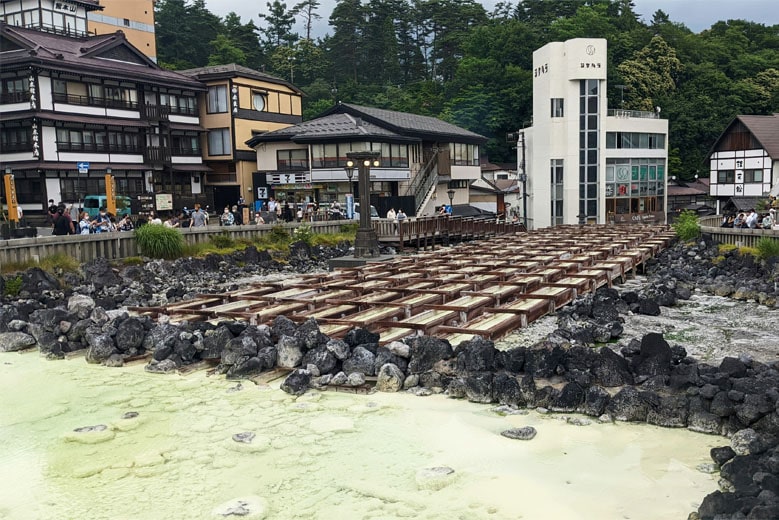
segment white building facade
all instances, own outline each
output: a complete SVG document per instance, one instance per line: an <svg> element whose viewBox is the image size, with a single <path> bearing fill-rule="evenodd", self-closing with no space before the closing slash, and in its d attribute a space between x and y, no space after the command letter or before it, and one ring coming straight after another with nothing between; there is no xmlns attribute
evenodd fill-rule
<svg viewBox="0 0 779 520"><path fill-rule="evenodd" d="M574 39L563 42L552 42L533 53L533 126L519 131L518 156L519 173L527 175L527 196L528 212L533 228L585 222L591 223L664 222L666 209L668 121L660 118L660 110L645 112L617 109L609 110L606 93L607 81L607 41L603 39Z"/></svg>

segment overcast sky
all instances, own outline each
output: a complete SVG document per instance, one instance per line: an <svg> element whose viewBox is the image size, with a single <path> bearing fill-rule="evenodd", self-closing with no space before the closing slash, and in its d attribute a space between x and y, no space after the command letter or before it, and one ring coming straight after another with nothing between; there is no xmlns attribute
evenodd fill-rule
<svg viewBox="0 0 779 520"><path fill-rule="evenodd" d="M743 19L767 25L779 25L779 2L775 0L633 0L638 14L648 23L656 10L660 9L667 13L672 21L683 23L696 33L708 28L717 21L732 19ZM239 15L244 23L254 20L257 25L262 25L257 15L261 11L265 12L267 0L206 0L206 5L211 12L222 17L232 11ZM322 20L318 20L314 36L320 37L332 31L327 22L336 0L320 0L321 6L319 10ZM491 11L495 4L496 0L480 0L487 10ZM282 0L290 7L296 4L299 0ZM295 28L299 33L303 32L303 23L298 23Z"/></svg>

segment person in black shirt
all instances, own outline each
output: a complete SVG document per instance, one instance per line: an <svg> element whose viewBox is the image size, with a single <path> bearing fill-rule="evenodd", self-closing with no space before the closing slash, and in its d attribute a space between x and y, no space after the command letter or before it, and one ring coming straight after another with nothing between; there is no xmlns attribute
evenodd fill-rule
<svg viewBox="0 0 779 520"><path fill-rule="evenodd" d="M72 219L69 214L65 212L65 207L62 205L57 208L56 217L54 221L54 225L52 235L62 235L75 234L75 230Z"/></svg>

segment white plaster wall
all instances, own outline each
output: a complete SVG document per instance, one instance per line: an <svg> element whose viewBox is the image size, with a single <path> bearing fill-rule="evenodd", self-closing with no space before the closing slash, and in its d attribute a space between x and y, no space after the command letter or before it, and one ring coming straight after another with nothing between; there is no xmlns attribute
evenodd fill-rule
<svg viewBox="0 0 779 520"><path fill-rule="evenodd" d="M50 77L41 75L37 75L40 104L40 110L54 110L52 82Z"/></svg>

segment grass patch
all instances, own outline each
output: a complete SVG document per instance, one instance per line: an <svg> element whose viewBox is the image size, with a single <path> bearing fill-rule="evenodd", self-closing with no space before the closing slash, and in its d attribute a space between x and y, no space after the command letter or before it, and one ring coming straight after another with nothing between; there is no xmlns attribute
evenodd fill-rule
<svg viewBox="0 0 779 520"><path fill-rule="evenodd" d="M739 247L734 244L719 244L718 247L718 252L721 254L725 254L735 250Z"/></svg>
<svg viewBox="0 0 779 520"><path fill-rule="evenodd" d="M739 250L739 254L742 255L751 255L754 257L758 257L759 253L757 248L747 247L740 247Z"/></svg>
<svg viewBox="0 0 779 520"><path fill-rule="evenodd" d="M125 266L137 266L142 265L144 264L144 260L140 257L136 256L131 256L133 257L128 257L121 260L119 261Z"/></svg>
<svg viewBox="0 0 779 520"><path fill-rule="evenodd" d="M139 249L142 254L153 258L174 259L181 257L184 251L184 247L185 243L182 234L176 229L158 225L148 224L135 229L135 235L138 243Z"/></svg>
<svg viewBox="0 0 779 520"><path fill-rule="evenodd" d="M22 272L34 267L38 267L52 274L59 274L63 272L78 272L80 267L79 263L71 256L60 253L57 253L52 255L44 257L38 262L33 260L29 260L22 262L10 262L3 265L1 271L3 274Z"/></svg>
<svg viewBox="0 0 779 520"><path fill-rule="evenodd" d="M222 249L235 248L236 242L231 236L228 232L224 231L219 234L211 237L210 241L217 249Z"/></svg>
<svg viewBox="0 0 779 520"><path fill-rule="evenodd" d="M4 293L7 296L17 296L21 290L22 284L22 280L21 276L15 276L17 277L12 277L5 280Z"/></svg>

